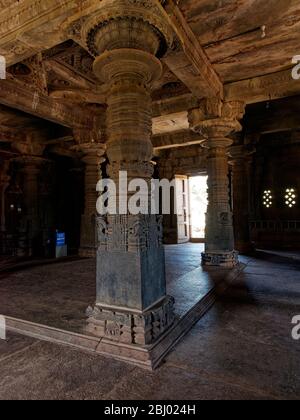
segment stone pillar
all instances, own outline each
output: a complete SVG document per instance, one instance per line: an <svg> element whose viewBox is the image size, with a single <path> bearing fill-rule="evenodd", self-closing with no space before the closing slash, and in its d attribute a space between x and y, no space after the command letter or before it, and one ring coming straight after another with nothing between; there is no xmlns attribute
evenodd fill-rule
<svg viewBox="0 0 300 420"><path fill-rule="evenodd" d="M33 133L25 136L23 141L19 141L12 144L12 148L19 152L21 156L15 159L14 160L20 164L23 175L23 196L25 209L22 224L22 230L25 235L27 235L27 248L26 253L28 257L41 252L43 234L39 212L39 175L41 168L41 166L46 160L42 158L45 146L40 138ZM22 242L22 248L25 246Z"/></svg>
<svg viewBox="0 0 300 420"><path fill-rule="evenodd" d="M251 161L251 151L243 145L231 146L230 150L233 178L233 211L234 229L235 249L242 254L246 254L254 250L250 240L249 211L249 178L248 167Z"/></svg>
<svg viewBox="0 0 300 420"><path fill-rule="evenodd" d="M41 158L32 156L28 156L19 159L23 166L21 170L23 174L23 192L25 211L24 217L22 223L24 232L27 232L28 247L27 252L28 256L32 256L40 252L40 248L42 245L42 234L40 217L39 212L39 174L44 160Z"/></svg>
<svg viewBox="0 0 300 420"><path fill-rule="evenodd" d="M231 268L238 264L238 253L234 248L234 237L232 213L230 204L229 189L229 179L228 148L233 142L228 136L233 133L242 129L236 117L241 117L241 107L239 103L223 103L217 100L204 101L201 108L191 111L189 116L192 129L202 134L207 139L205 145L208 149L207 165L208 181L208 206L206 220L206 238L205 251L202 256L202 264L205 266L217 266Z"/></svg>
<svg viewBox="0 0 300 420"><path fill-rule="evenodd" d="M163 224L164 244L178 244L178 223L177 216L175 213L175 209L176 191L172 187L170 194L170 214L164 215L163 218ZM175 178L174 169L172 165L172 159L165 158L160 160L158 165L159 169L159 175L160 179L168 179L171 183Z"/></svg>
<svg viewBox="0 0 300 420"><path fill-rule="evenodd" d="M83 35L90 52L97 57L93 67L97 77L108 85L107 108L107 154L109 161L108 174L119 190L119 171L127 171L128 183L133 179L140 178L150 185L153 169L151 161L153 154L151 139L152 130L151 93L151 84L161 76L162 66L158 58L166 49L171 40L170 34L155 2L148 1L149 7L145 7L144 2L133 2L129 0L118 0L100 4L98 14L84 23ZM148 214L123 214L118 206L117 214L111 214L98 218L98 234L99 246L97 256L97 299L95 309L89 308L89 331L98 336L118 342L141 345L147 345L154 342L172 325L174 318L173 307L174 299L166 295L165 263L164 250L162 242L162 221L159 216ZM116 198L117 204L124 202L125 185ZM145 205L150 199L150 191L143 199Z"/></svg>
<svg viewBox="0 0 300 420"><path fill-rule="evenodd" d="M97 218L96 204L98 196L96 189L97 184L102 177L101 168L101 164L106 160L103 156L105 153L105 149L104 145L93 142L78 145L78 149L83 155L82 160L85 165L85 185L84 208L84 213L81 219L81 226L80 247L79 254L83 257L96 257L97 247L96 216Z"/></svg>
<svg viewBox="0 0 300 420"><path fill-rule="evenodd" d="M5 194L7 189L9 185L10 178L11 178L8 174L9 165L9 161L4 161L4 163L2 167L1 166L0 179L0 218L1 216L0 232L5 232L6 230L5 209Z"/></svg>

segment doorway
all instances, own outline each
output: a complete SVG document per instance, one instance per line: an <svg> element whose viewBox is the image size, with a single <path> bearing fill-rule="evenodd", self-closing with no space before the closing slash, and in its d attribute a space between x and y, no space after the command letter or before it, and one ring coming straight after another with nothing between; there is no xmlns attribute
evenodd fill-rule
<svg viewBox="0 0 300 420"><path fill-rule="evenodd" d="M190 221L190 240L193 242L205 242L206 215L208 203L207 184L208 178L205 174L201 176L190 177L189 181Z"/></svg>

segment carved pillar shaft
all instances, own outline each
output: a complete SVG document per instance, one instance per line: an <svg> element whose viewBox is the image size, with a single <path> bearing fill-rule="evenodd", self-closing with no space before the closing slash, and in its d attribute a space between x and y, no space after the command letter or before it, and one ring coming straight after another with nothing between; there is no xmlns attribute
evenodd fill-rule
<svg viewBox="0 0 300 420"><path fill-rule="evenodd" d="M101 176L100 158L93 156L95 155L90 156L88 155L83 158L85 165L85 209L84 214L88 215L95 214L96 203L97 199L97 195L96 186L101 178L102 174Z"/></svg>
<svg viewBox="0 0 300 420"><path fill-rule="evenodd" d="M95 69L100 65L106 73L109 83L107 118L107 131L108 135L107 154L110 164L108 169L110 175L117 187L117 209L120 210L120 203L125 200L123 192L119 190L119 171L127 171L128 183L133 179L142 177L149 185L153 171L151 160L153 153L153 149L151 141L152 125L150 83L161 73L161 65L158 59L146 52L130 49L113 51L103 56L96 62ZM149 195L144 197L145 203L149 202Z"/></svg>
<svg viewBox="0 0 300 420"><path fill-rule="evenodd" d="M1 219L0 230L1 232L5 232L6 228L5 211L5 194L7 189L9 185L10 177L7 173L9 164L5 162L2 168L1 167L0 178L0 215Z"/></svg>
<svg viewBox="0 0 300 420"><path fill-rule="evenodd" d="M238 254L234 249L234 242L233 219L230 203L229 190L229 177L228 148L233 142L228 136L232 133L242 129L236 117L242 116L242 107L240 103L224 103L218 100L207 100L200 109L191 111L189 116L191 125L194 130L202 133L207 139L205 146L209 149L207 159L208 185L208 205L206 221L206 238L205 251L202 256L202 263L206 266L217 266L229 268L234 267L238 262Z"/></svg>
<svg viewBox="0 0 300 420"><path fill-rule="evenodd" d="M32 236L36 231L38 227L38 180L39 168L35 162L26 162L23 169L24 181L23 194L24 192L24 200L26 211L26 216L29 223L30 221L30 232Z"/></svg>
<svg viewBox="0 0 300 420"><path fill-rule="evenodd" d="M116 214L98 217L99 246L97 256L97 297L95 309L89 308L89 331L98 336L125 343L143 345L154 343L170 326L174 319L172 298L166 296L165 262L162 241L161 218L150 214L150 210L133 215L127 208L127 204L137 191L129 192L127 187L130 181L137 178L146 185L150 185L153 169L151 162L153 151L151 140L152 126L151 103L151 84L161 76L162 66L157 56L165 49L169 34L156 3L151 1L147 1L147 7L141 2L134 2L126 0L118 0L112 3L107 2L100 7L99 14L84 24L83 33L90 51L97 57L94 64L94 71L97 77L109 86L107 98L107 156L109 161L108 174L115 183L117 194L114 199L116 204ZM140 199L140 209L145 209L150 200L150 189L146 189ZM120 172L126 172L127 182L120 188L119 180Z"/></svg>
<svg viewBox="0 0 300 420"><path fill-rule="evenodd" d="M30 256L41 251L40 249L42 245L39 238L41 231L39 209L39 175L43 159L36 157L28 157L30 156L19 159L23 166L22 170L23 176L23 192L25 211L22 223L23 229L27 234L28 246L28 255Z"/></svg>
<svg viewBox="0 0 300 420"><path fill-rule="evenodd" d="M245 152L243 146L234 146L230 149L233 177L233 204L234 226L235 249L241 253L246 254L253 250L253 247L250 240L249 213L250 211L249 207L250 203L249 194L249 172L248 168L250 164L250 154Z"/></svg>
<svg viewBox="0 0 300 420"><path fill-rule="evenodd" d="M208 177L208 204L206 226L206 249L208 252L227 251L233 250L234 246L232 223L232 215L230 207L228 168L228 160L226 144L227 142L224 138L224 145L220 147L214 144L213 139L211 139L211 147L208 153L207 167Z"/></svg>
<svg viewBox="0 0 300 420"><path fill-rule="evenodd" d="M105 150L103 145L95 143L86 143L78 146L78 149L85 154L82 159L85 164L85 183L84 187L85 191L84 202L84 213L81 219L81 233L79 254L83 257L95 257L97 249L97 242L96 219L97 215L96 208L96 204L98 196L96 189L98 183L102 177L101 169L101 165L105 160L103 157Z"/></svg>

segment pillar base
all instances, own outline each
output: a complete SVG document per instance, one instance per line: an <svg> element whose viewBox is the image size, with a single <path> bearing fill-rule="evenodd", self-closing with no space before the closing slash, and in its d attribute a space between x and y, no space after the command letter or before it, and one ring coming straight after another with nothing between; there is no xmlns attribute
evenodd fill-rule
<svg viewBox="0 0 300 420"><path fill-rule="evenodd" d="M153 344L173 325L175 319L174 308L174 297L166 296L165 298L150 308L143 312L123 308L102 306L98 304L93 308L89 307L87 310L88 319L87 332L99 338L105 338L118 343L133 344L143 346Z"/></svg>
<svg viewBox="0 0 300 420"><path fill-rule="evenodd" d="M208 252L202 253L202 265L205 266L209 267L210 266L214 266L226 268L233 268L239 264L239 260L238 257L239 253L237 251L233 251L229 252L221 251L220 252L216 251L217 252Z"/></svg>

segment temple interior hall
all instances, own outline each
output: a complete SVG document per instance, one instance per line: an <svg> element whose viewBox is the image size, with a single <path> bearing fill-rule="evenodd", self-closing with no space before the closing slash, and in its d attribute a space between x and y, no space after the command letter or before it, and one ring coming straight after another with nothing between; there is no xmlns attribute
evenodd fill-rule
<svg viewBox="0 0 300 420"><path fill-rule="evenodd" d="M0 400L79 399L118 400L300 400L300 0L89 0L85 1L37 0L0 0ZM105 200L106 212L100 212L98 204L113 183L115 189ZM153 211L153 181L158 183L159 206ZM130 210L135 192L137 212Z"/></svg>

